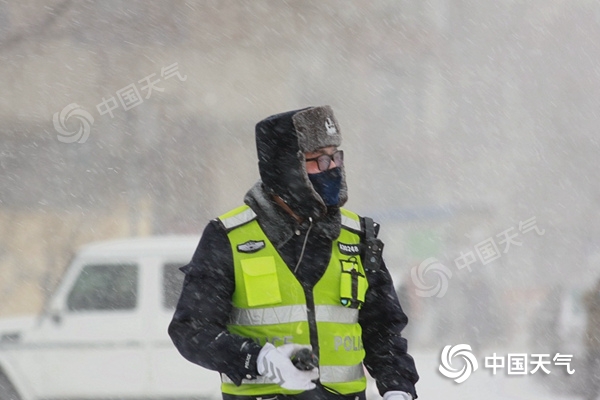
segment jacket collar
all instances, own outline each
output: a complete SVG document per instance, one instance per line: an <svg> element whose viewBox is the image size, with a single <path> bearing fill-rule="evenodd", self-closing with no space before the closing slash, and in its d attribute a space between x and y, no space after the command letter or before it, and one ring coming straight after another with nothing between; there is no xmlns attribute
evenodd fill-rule
<svg viewBox="0 0 600 400"><path fill-rule="evenodd" d="M289 241L294 235L295 231L299 229L306 230L309 226L309 221L298 223L294 218L275 202L273 198L264 189L261 181L258 181L246 194L244 201L257 215L258 222L266 235L276 248L279 248ZM315 235L327 240L331 241L335 240L339 236L341 228L341 214L338 208L332 208L326 215L319 219L314 221L311 231L311 236Z"/></svg>

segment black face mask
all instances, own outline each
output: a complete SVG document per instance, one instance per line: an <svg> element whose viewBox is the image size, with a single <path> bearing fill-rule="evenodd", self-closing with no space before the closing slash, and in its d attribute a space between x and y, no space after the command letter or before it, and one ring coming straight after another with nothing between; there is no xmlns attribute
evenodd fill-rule
<svg viewBox="0 0 600 400"><path fill-rule="evenodd" d="M311 182L313 187L323 200L326 206L337 206L341 198L339 197L342 179L341 169L337 167L315 174L308 174L309 179Z"/></svg>

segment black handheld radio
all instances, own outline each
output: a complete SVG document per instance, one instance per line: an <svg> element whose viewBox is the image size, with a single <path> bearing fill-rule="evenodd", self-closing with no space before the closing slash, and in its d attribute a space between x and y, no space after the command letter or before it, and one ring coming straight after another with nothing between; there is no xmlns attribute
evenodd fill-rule
<svg viewBox="0 0 600 400"><path fill-rule="evenodd" d="M294 354L291 360L294 365L297 369L302 370L308 371L318 367L318 358L310 349L304 348Z"/></svg>

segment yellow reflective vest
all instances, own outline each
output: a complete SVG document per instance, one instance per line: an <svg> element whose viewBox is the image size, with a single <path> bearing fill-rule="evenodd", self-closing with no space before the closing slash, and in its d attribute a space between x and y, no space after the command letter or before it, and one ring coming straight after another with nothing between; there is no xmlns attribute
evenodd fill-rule
<svg viewBox="0 0 600 400"><path fill-rule="evenodd" d="M342 208L342 227L339 237L333 241L331 258L324 274L314 287L308 301L303 287L283 260L258 224L255 213L247 206L241 206L219 217L220 221L227 230L233 254L235 277L235 289L232 300L233 307L228 326L228 332L253 339L263 346L267 341L277 346L288 343L309 344L318 349L320 381L324 387L341 394L357 393L366 389L366 381L362 362L365 354L362 342L362 331L358 321L359 310L364 302L368 284L360 256L360 217ZM222 393L244 396L255 396L275 394L295 394L300 392L284 389L261 376L253 380L243 380L241 386L236 386L226 375L222 374Z"/></svg>

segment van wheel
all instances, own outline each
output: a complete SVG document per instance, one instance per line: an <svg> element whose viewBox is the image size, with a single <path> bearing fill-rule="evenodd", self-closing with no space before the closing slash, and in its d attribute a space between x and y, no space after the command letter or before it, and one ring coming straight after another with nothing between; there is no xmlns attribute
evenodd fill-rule
<svg viewBox="0 0 600 400"><path fill-rule="evenodd" d="M16 391L14 387L5 375L0 372L0 400L20 400L20 397Z"/></svg>

